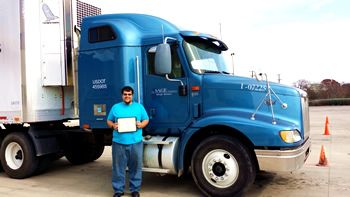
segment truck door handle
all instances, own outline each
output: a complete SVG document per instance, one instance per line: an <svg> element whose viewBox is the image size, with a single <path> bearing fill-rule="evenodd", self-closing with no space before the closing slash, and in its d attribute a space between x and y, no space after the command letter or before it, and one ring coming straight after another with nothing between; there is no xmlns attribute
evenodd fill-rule
<svg viewBox="0 0 350 197"><path fill-rule="evenodd" d="M150 118L151 120L154 116L155 118L156 113L156 109L155 108L151 108L150 111Z"/></svg>

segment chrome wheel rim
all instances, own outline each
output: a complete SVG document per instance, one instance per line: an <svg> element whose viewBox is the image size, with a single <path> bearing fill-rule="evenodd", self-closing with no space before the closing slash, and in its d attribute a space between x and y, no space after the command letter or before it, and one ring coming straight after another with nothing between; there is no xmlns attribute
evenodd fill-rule
<svg viewBox="0 0 350 197"><path fill-rule="evenodd" d="M212 185L218 188L226 188L232 186L236 181L238 177L239 173L239 168L237 160L234 158L232 154L225 150L221 149L215 149L206 154L203 160L202 165L202 171L207 181Z"/></svg>

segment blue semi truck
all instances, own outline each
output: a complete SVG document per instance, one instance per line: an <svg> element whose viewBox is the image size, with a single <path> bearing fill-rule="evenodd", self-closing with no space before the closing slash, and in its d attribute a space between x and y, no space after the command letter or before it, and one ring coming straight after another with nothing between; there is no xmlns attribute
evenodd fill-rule
<svg viewBox="0 0 350 197"><path fill-rule="evenodd" d="M279 84L269 82L264 74L259 79L234 76L224 60L222 53L228 49L224 42L210 35L191 31L182 31L174 25L157 17L139 14L115 14L84 17L80 32L73 21L73 4L87 6L77 1L63 1L61 16L55 13L54 6L62 5L59 0L45 0L35 3L28 1L3 1L1 6L7 8L2 17L11 15L14 23L3 22L0 37L0 65L1 71L0 83L9 85L1 92L0 115L0 171L4 170L8 177L22 179L44 171L50 162L64 156L73 164L80 164L96 160L101 156L106 145L111 145L112 130L106 126L106 116L114 103L121 101L120 90L125 85L132 86L135 91L134 100L144 105L150 117L150 123L144 130L144 147L143 170L147 172L170 174L181 176L190 172L199 189L207 196L238 196L255 180L256 172L260 170L273 171L293 171L302 167L310 151L308 104L307 94L301 90ZM78 34L80 39L78 63L76 67L76 58Z"/></svg>
<svg viewBox="0 0 350 197"><path fill-rule="evenodd" d="M222 53L228 49L222 41L210 35L191 31L182 31L167 21L153 16L137 14L111 14L84 18L82 26L79 57L79 98L80 124L97 132L106 129L106 116L114 103L121 101L119 92L123 86L130 85L136 90L134 99L144 105L150 117L150 123L144 131L144 171L176 174L180 176L190 168L195 182L203 194L210 196L232 196L239 193L254 181L257 170L271 170L292 171L302 167L310 150L308 108L308 101L306 93L298 89L268 82L267 77L263 80L240 77L230 74L230 68L225 64Z"/></svg>

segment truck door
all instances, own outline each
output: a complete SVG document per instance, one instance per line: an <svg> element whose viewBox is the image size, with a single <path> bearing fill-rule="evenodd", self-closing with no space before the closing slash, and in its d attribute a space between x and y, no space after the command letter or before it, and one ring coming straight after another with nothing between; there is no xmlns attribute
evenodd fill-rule
<svg viewBox="0 0 350 197"><path fill-rule="evenodd" d="M179 57L176 45L171 45L172 61L172 71L169 77L178 81L168 81L164 75L159 75L155 74L154 64L155 52L156 47L154 47L147 49L146 66L146 70L144 74L144 105L150 118L149 128L165 131L178 131L178 128L182 128L186 127L190 112L189 105L189 98L188 94L185 96L179 96L179 87L182 81L186 85L188 84L188 80L185 75L184 70Z"/></svg>

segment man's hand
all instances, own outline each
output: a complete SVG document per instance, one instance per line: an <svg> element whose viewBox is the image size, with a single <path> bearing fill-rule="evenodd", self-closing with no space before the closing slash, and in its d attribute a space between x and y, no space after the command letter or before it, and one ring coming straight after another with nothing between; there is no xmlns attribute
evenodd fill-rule
<svg viewBox="0 0 350 197"><path fill-rule="evenodd" d="M115 123L109 120L107 120L107 124L109 128L116 130L118 130L118 123Z"/></svg>
<svg viewBox="0 0 350 197"><path fill-rule="evenodd" d="M118 130L118 123L113 123L113 128L114 130Z"/></svg>
<svg viewBox="0 0 350 197"><path fill-rule="evenodd" d="M138 129L142 129L142 128L146 127L149 122L149 120L143 120L142 122L138 121L136 122L136 126Z"/></svg>
<svg viewBox="0 0 350 197"><path fill-rule="evenodd" d="M140 129L142 128L142 123L139 121L136 122L136 127Z"/></svg>

